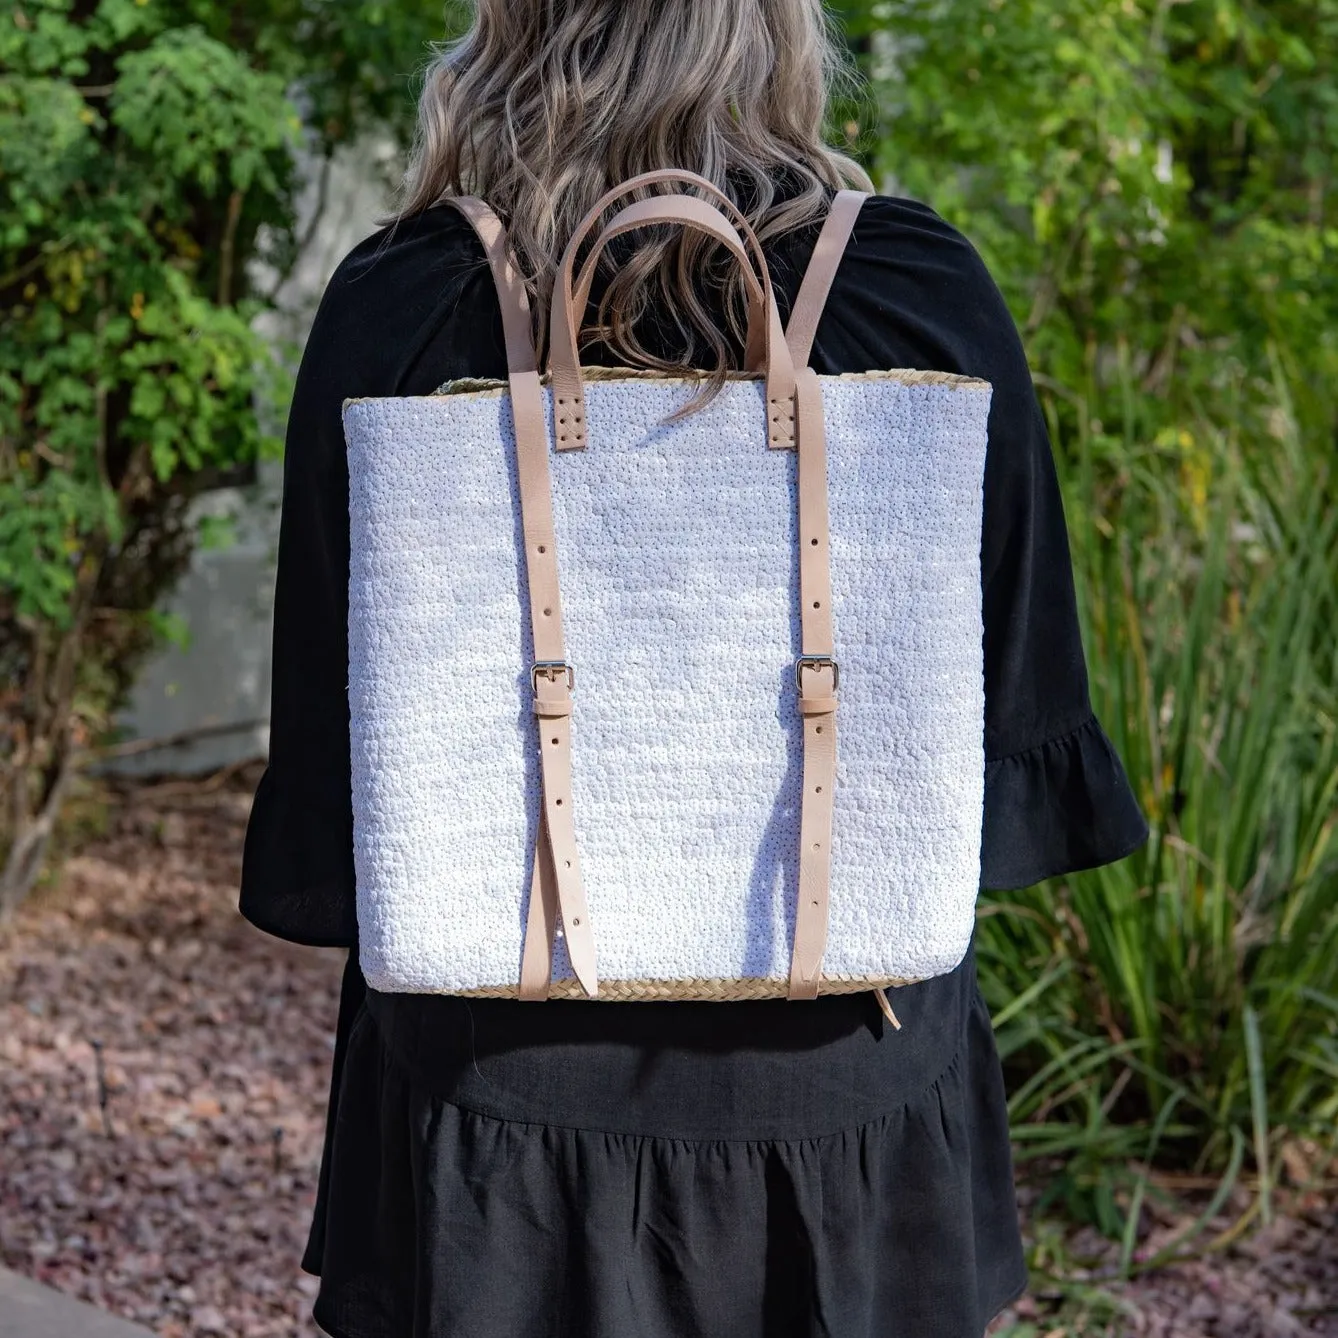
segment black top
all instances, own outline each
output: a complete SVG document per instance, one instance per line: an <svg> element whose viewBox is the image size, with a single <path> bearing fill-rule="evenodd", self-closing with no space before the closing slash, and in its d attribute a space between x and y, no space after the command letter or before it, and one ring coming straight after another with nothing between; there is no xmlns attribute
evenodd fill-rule
<svg viewBox="0 0 1338 1338"><path fill-rule="evenodd" d="M346 982L320 1199L305 1267L324 1276L316 1317L338 1338L603 1334L806 1334L821 1310L831 1338L913 1333L919 1338L977 1335L1022 1278L1008 1172L1006 1115L989 1025L978 995L972 955L951 975L889 993L904 1030L885 1030L869 993L743 1003L471 1000L365 993L353 953ZM864 206L816 337L811 365L821 374L911 367L967 374L992 383L982 534L986 763L981 887L1009 889L1125 856L1147 835L1121 766L1091 710L1061 503L1049 442L1018 335L1001 296L969 242L923 204L874 196ZM289 425L276 593L270 757L247 828L240 909L258 928L301 943L356 947L347 684L348 480L340 407L346 397L428 394L451 378L506 375L500 316L480 245L454 209L436 209L362 242L341 265L324 296L302 363ZM662 1213L684 1212L682 1195L718 1194L715 1227L657 1249L616 1274L546 1262L554 1241L525 1232L573 1210L562 1157L574 1158L587 1193L606 1192L608 1217L655 1188ZM527 1188L529 1228L494 1210L476 1219L481 1190L471 1168L494 1166L505 1130L575 1131L596 1142L543 1149L531 1139L506 1144L507 1175ZM787 314L817 233L813 226L768 248L782 314ZM737 1146L768 1147L789 1176L783 1213L773 1172L717 1159ZM765 1238L790 1242L764 1267L736 1256L754 1210ZM652 1150L657 1179L622 1181L625 1153L615 1138ZM822 1194L849 1196L845 1210L865 1223L856 1240L836 1234ZM782 1328L772 1278L781 1256L809 1290L786 1295ZM492 1281L518 1257L534 1258L530 1291ZM822 1167L803 1152L837 1139L844 1159ZM468 1265L444 1218L470 1217ZM684 1322L684 1306L731 1318L698 1329ZM867 1180L875 1144L888 1169L878 1185ZM422 1165L431 1165L431 1209L423 1211ZM684 1255L713 1252L715 1267L694 1268ZM394 1189L391 1164L408 1177Z"/></svg>

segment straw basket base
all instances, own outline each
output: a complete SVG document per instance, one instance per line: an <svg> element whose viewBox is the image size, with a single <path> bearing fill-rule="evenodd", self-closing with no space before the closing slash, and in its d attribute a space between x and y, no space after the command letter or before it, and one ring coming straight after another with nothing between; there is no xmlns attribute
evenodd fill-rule
<svg viewBox="0 0 1338 1338"><path fill-rule="evenodd" d="M705 1001L726 1002L788 997L788 979L754 978L750 979L690 978L686 979L626 979L600 980L595 1001ZM919 983L919 979L823 976L819 988L819 995L843 994ZM450 991L463 997L516 998L520 995L518 983ZM552 982L549 997L553 999L587 999L578 979L569 977Z"/></svg>

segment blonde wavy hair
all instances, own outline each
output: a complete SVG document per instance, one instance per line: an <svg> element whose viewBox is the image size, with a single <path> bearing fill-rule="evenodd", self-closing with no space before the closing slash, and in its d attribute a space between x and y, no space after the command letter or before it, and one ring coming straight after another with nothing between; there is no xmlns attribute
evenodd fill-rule
<svg viewBox="0 0 1338 1338"><path fill-rule="evenodd" d="M862 168L823 142L823 121L833 87L854 77L821 0L474 0L472 25L461 39L436 50L420 100L418 133L398 216L409 218L454 193L480 196L502 216L530 293L541 350L558 259L581 217L611 187L652 168L682 168L702 174L730 196L765 242L821 217L831 188L873 189ZM701 299L713 287L723 295L731 334L739 341L743 316L743 278L718 243L675 227L643 231L606 290L592 332L627 361L664 369L699 366L703 345L722 369L730 356L729 344ZM632 329L649 307L680 336L683 355L672 363L653 356L641 344Z"/></svg>

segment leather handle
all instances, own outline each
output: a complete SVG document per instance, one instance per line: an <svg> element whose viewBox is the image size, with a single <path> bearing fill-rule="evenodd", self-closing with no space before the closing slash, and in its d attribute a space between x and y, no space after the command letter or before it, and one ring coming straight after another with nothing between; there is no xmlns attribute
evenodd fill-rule
<svg viewBox="0 0 1338 1338"><path fill-rule="evenodd" d="M495 211L478 197L446 195L438 203L453 208L463 215L481 241L492 274L502 316L509 374L537 372L538 366L530 318L530 305L527 289L512 257L505 228ZM707 179L697 174L677 169L659 169L638 175L605 195L587 214L575 232L584 238L610 204L635 189L673 181L693 185L712 196L724 210L746 225L746 218L726 195Z"/></svg>
<svg viewBox="0 0 1338 1338"><path fill-rule="evenodd" d="M714 199L718 207L738 221L747 222L746 217L729 196L706 177L686 169L666 168L651 170L634 176L607 192L589 211L576 230L576 234L584 237L613 203L636 190L653 185L673 182L692 186L703 191Z"/></svg>
<svg viewBox="0 0 1338 1338"><path fill-rule="evenodd" d="M575 256L585 238L581 228L574 234L561 262L551 310L550 365L555 402L555 425L558 451L583 448L588 440L583 378L578 354L578 296L586 299L602 246L625 231L660 223L678 223L706 233L725 245L749 274L749 334L750 368L765 375L768 410L768 439L772 448L793 448L795 369L782 329L765 256L753 230L743 221L742 235L719 210L696 197L676 194L640 201L621 210L604 229L582 271L580 290L574 292L573 275Z"/></svg>
<svg viewBox="0 0 1338 1338"><path fill-rule="evenodd" d="M581 317L588 303L590 290L604 247L619 235L638 228L668 222L677 223L707 233L729 249L743 268L748 289L749 311L749 371L764 371L766 352L765 337L757 338L759 329L765 336L765 327L758 324L766 318L766 294L755 273L739 232L712 206L693 197L682 195L667 195L629 205L613 217L598 238L574 284L569 286L570 275L566 267L571 251L565 256L555 296L555 305L567 300L567 292L571 293L570 304L557 319L565 319L569 339L574 340ZM559 345L554 343L555 356Z"/></svg>
<svg viewBox="0 0 1338 1338"><path fill-rule="evenodd" d="M703 175L683 169L665 168L648 171L635 176L605 193L587 213L574 230L573 237L581 239L576 243L577 249L586 240L603 215L614 203L637 190L656 185L673 183L690 186L704 193L743 231L750 227L747 216L726 193ZM760 345L748 348L747 361L749 365L761 365L760 342L763 332L760 327L756 333ZM577 308L578 313L584 313L586 303L582 302Z"/></svg>
<svg viewBox="0 0 1338 1338"><path fill-rule="evenodd" d="M640 226L650 226L663 219L647 218L640 222L626 221L640 205L633 205L622 211L611 221L607 230L592 250L575 282L571 312L579 324L589 304L590 293L604 245L615 236ZM748 298L748 343L745 360L748 371L763 372L765 364L765 293L745 253L741 257ZM728 247L731 241L713 228L709 232ZM656 205L658 200L641 202L647 205Z"/></svg>

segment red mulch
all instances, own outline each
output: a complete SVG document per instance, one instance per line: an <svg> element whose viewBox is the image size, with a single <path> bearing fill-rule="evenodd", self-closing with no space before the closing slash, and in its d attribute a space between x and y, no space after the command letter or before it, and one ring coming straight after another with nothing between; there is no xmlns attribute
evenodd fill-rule
<svg viewBox="0 0 1338 1338"><path fill-rule="evenodd" d="M172 1337L290 1338L317 1333L308 1313L317 1283L298 1269L315 1193L343 952L296 948L254 931L235 911L242 836L259 769L254 766L210 782L116 786L105 831L66 862L56 886L38 893L0 933L0 1263ZM1313 1194L1289 1204L1289 1217L1219 1253L1111 1288L1123 1313L1074 1326L1074 1302L1052 1303L1043 1284L1005 1318L1035 1336L1126 1333L1158 1338L1265 1338L1338 1334L1338 1213L1332 1200ZM1097 1278L1111 1261L1110 1244L1077 1232L1065 1249L1070 1258L1090 1255ZM1154 1230L1175 1230L1167 1215Z"/></svg>

